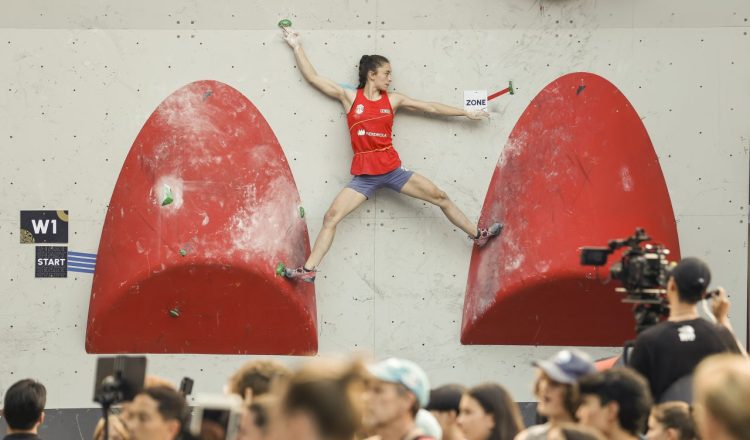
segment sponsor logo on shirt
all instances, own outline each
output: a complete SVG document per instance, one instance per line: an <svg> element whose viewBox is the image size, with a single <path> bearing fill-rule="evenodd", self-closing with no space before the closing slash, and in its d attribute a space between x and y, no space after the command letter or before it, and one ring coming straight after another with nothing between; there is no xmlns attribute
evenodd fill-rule
<svg viewBox="0 0 750 440"><path fill-rule="evenodd" d="M390 114L391 113L390 109L380 109L380 113Z"/></svg>
<svg viewBox="0 0 750 440"><path fill-rule="evenodd" d="M362 104L358 104L355 109L355 113L358 114L362 114L364 111L364 105Z"/></svg>
<svg viewBox="0 0 750 440"><path fill-rule="evenodd" d="M384 133L370 132L369 132L364 129L361 129L357 131L357 135L360 136L364 136L366 135L372 137L387 137L388 135Z"/></svg>
<svg viewBox="0 0 750 440"><path fill-rule="evenodd" d="M681 342L688 342L695 341L696 337L694 328L688 324L678 328L678 335Z"/></svg>

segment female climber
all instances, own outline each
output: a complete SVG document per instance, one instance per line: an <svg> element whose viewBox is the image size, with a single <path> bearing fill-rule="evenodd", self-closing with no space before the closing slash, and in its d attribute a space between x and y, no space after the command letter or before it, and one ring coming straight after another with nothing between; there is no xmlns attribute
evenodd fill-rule
<svg viewBox="0 0 750 440"><path fill-rule="evenodd" d="M338 223L382 187L437 205L453 224L468 234L477 246L482 246L502 230L502 224L494 223L485 229L475 226L444 192L424 176L402 167L400 158L393 146L391 137L394 115L399 110L410 110L445 116L464 116L470 119L477 120L489 117L485 111L467 111L439 103L418 101L399 93L387 91L392 79L391 65L385 57L377 55L363 55L359 65L359 84L356 91L349 90L318 74L308 59L302 47L298 31L284 29L284 39L293 50L297 65L303 76L311 85L326 95L339 101L347 112L347 118L354 156L351 167L352 180L335 198L324 216L323 224L310 255L303 266L295 268L287 267L283 274L288 278L310 282L314 282L318 265L331 246Z"/></svg>

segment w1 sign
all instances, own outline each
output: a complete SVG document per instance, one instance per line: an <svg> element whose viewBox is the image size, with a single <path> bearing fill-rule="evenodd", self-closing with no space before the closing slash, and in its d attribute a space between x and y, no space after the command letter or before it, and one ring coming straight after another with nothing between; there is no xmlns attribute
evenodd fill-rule
<svg viewBox="0 0 750 440"><path fill-rule="evenodd" d="M21 211L20 216L20 243L68 243L68 211L59 210L57 211L48 210L46 211Z"/></svg>

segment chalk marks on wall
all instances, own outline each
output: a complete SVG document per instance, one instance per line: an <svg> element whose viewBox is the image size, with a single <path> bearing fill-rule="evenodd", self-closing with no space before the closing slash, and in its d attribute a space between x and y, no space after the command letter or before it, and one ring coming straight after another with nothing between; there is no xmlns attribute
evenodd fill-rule
<svg viewBox="0 0 750 440"><path fill-rule="evenodd" d="M123 165L108 208L100 242L90 302L86 344L87 352L133 352L257 354L313 354L317 351L316 310L313 285L291 283L274 275L275 263L282 260L301 264L309 251L308 227L299 214L300 199L287 160L270 126L249 100L231 86L215 81L197 81L179 89L162 102L141 129Z"/></svg>
<svg viewBox="0 0 750 440"><path fill-rule="evenodd" d="M486 248L473 250L466 291L461 336L463 344L493 344L615 346L634 336L634 322L629 305L622 304L612 284L603 285L589 269L579 266L578 249L583 246L602 243L631 234L635 227L644 227L654 239L672 250L674 259L679 259L679 246L674 213L661 168L650 139L637 113L624 95L605 79L594 74L580 72L562 76L549 84L531 101L512 131L498 162L485 199L480 222L502 221L506 225L500 239L490 242Z"/></svg>

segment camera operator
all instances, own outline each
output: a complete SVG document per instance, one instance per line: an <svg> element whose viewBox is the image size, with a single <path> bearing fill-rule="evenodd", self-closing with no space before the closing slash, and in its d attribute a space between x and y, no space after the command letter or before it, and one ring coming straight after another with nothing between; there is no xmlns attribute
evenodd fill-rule
<svg viewBox="0 0 750 440"><path fill-rule="evenodd" d="M741 352L740 347L731 330L728 318L728 301L723 290L719 289L719 297L714 299L713 310L717 320L717 325L699 317L696 305L704 296L711 279L710 271L706 263L696 258L685 258L672 269L667 284L667 298L671 312L668 319L641 332L637 338L629 360L630 365L648 379L652 394L656 401L660 401L663 394L670 386L683 377L690 376L695 368L702 359L712 354L723 352Z"/></svg>

